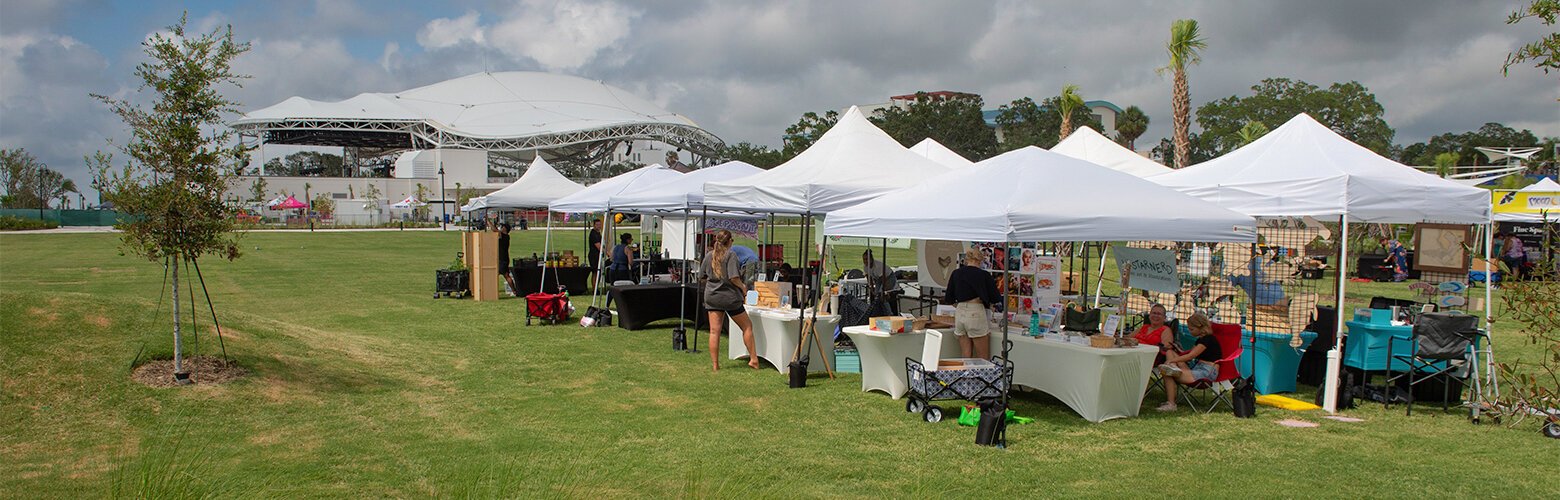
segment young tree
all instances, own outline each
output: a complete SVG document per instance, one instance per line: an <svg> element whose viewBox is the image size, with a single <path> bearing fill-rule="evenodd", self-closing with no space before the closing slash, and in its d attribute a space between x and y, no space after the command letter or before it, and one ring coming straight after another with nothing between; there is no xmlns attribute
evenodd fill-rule
<svg viewBox="0 0 1560 500"><path fill-rule="evenodd" d="M1117 116L1116 123L1117 141L1129 149L1135 150L1135 140L1145 132L1150 122L1149 117L1138 106L1130 106Z"/></svg>
<svg viewBox="0 0 1560 500"><path fill-rule="evenodd" d="M1436 170L1436 175L1445 178L1453 173L1453 168L1456 167L1459 160L1459 153L1449 152L1447 153L1441 153L1435 156L1434 163Z"/></svg>
<svg viewBox="0 0 1560 500"><path fill-rule="evenodd" d="M1189 90L1186 75L1186 66L1201 63L1200 51L1206 48L1206 40L1202 37L1197 21L1190 19L1181 19L1173 22L1171 28L1171 36L1166 46L1168 51L1169 64L1160 71L1169 71L1173 73L1172 118L1174 153L1173 168L1182 168L1191 164L1189 157L1191 146L1189 126L1190 119Z"/></svg>
<svg viewBox="0 0 1560 500"><path fill-rule="evenodd" d="M1255 141L1270 131L1261 121L1248 121L1237 133L1239 139L1239 143L1237 147L1244 146Z"/></svg>
<svg viewBox="0 0 1560 500"><path fill-rule="evenodd" d="M1057 100L1061 120L1058 137L1058 142L1065 139L1072 133L1073 129L1072 116L1075 110L1085 107L1085 101L1078 93L1079 86L1075 84L1067 84L1063 89Z"/></svg>
<svg viewBox="0 0 1560 500"><path fill-rule="evenodd" d="M265 199L267 189L267 182L264 177L259 177L254 181L252 182L250 192L251 197L249 201L258 203L267 201Z"/></svg>
<svg viewBox="0 0 1560 500"><path fill-rule="evenodd" d="M155 262L164 262L172 272L175 378L182 383L189 377L182 364L181 316L179 271L182 264L210 253L231 260L239 257L239 246L231 231L235 222L231 207L221 201L232 176L223 166L247 163L248 150L222 122L221 115L236 112L237 103L222 96L217 86L238 84L245 77L234 72L230 62L249 48L249 44L234 42L231 26L204 33L187 32L187 16L141 44L150 61L139 64L134 72L142 82L141 91L152 90L152 106L149 111L132 102L94 94L128 125L132 136L121 149L129 158L121 170L113 171L108 157L93 166L98 173L105 198L128 216L115 225L122 231L122 248Z"/></svg>

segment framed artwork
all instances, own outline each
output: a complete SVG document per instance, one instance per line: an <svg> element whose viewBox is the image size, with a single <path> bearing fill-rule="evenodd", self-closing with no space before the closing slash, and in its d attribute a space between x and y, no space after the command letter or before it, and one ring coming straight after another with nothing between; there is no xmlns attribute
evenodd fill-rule
<svg viewBox="0 0 1560 500"><path fill-rule="evenodd" d="M1472 240L1472 226L1448 224L1420 223L1415 226L1414 243L1415 250L1413 267L1423 272L1440 272L1458 274L1466 273L1469 268L1471 256L1469 244Z"/></svg>

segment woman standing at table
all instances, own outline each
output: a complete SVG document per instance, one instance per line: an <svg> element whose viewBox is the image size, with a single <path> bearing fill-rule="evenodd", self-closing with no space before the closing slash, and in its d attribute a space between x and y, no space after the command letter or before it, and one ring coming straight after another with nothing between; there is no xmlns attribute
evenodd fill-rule
<svg viewBox="0 0 1560 500"><path fill-rule="evenodd" d="M1212 333L1212 325L1208 318L1200 313L1196 313L1187 320L1188 331L1196 338L1196 342L1192 348L1184 353L1170 356L1158 368L1163 377L1167 401L1156 409L1162 412L1176 411L1177 407L1175 402L1177 385L1189 385L1199 380L1214 380L1218 374L1217 361L1223 358L1222 348Z"/></svg>
<svg viewBox="0 0 1560 500"><path fill-rule="evenodd" d="M991 347L987 337L990 331L988 309L1000 303L1001 299L992 275L980 267L985 255L978 249L972 248L965 251L964 264L950 274L945 294L944 301L955 305L954 334L958 339L962 357L969 358L973 356L982 359L989 359Z"/></svg>
<svg viewBox="0 0 1560 500"><path fill-rule="evenodd" d="M613 281L622 280L634 281L631 271L633 260L638 254L633 246L633 235L626 232L620 234L620 243L614 247L611 257L612 259L608 275L609 279Z"/></svg>
<svg viewBox="0 0 1560 500"><path fill-rule="evenodd" d="M711 240L710 246L701 265L701 272L704 282L704 300L709 316L710 334L708 346L712 363L712 371L719 371L719 355L718 350L720 335L728 323L727 317L742 329L742 341L749 355L748 365L755 370L759 368L759 358L756 352L751 320L746 313L744 304L747 287L741 275L741 266L731 249L733 244L732 234L726 230L719 230Z"/></svg>

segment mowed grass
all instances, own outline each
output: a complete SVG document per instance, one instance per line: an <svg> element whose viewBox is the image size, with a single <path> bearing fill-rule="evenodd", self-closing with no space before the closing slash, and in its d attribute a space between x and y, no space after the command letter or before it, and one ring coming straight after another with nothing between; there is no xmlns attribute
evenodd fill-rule
<svg viewBox="0 0 1560 500"><path fill-rule="evenodd" d="M1090 424L1045 394L1022 394L1015 409L1037 423L1011 427L1006 451L973 445L974 430L952 423L927 424L881 393L861 393L858 375L811 379L806 389L792 390L775 370L751 371L737 364L710 374L707 355L671 352L668 321L644 331L568 326L523 326L523 300L484 302L432 298L432 271L450 262L460 247L457 233L411 232L269 233L245 234L243 259L201 263L222 319L226 350L253 374L228 385L152 390L129 380L132 360L171 355L167 300L158 308L163 267L117 253L117 235L0 235L0 497L167 496L308 497L694 497L1207 496L1286 497L1557 496L1560 441L1543 438L1530 426L1470 425L1462 414L1425 406L1412 417L1373 404L1345 413L1365 422L1341 423L1302 413L1259 407L1257 419L1147 411L1139 418ZM187 351L219 352L205 315ZM515 256L540 249L541 233L516 233ZM1320 423L1310 430L1279 426L1283 418ZM891 263L914 263L911 251L892 251ZM1498 331L1506 346L1518 345L1514 332ZM578 249L578 232L556 236ZM582 310L590 297L574 298Z"/></svg>

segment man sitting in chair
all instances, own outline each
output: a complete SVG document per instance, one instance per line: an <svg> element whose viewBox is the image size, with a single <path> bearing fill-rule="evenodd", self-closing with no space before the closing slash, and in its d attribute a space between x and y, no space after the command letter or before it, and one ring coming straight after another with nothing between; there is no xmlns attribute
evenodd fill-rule
<svg viewBox="0 0 1560 500"><path fill-rule="evenodd" d="M868 279L869 285L888 306L891 314L898 314L898 304L893 293L898 291L897 280L892 270L882 261L876 261L871 250L867 250L863 254L864 271Z"/></svg>
<svg viewBox="0 0 1560 500"><path fill-rule="evenodd" d="M1265 281L1260 257L1253 257L1247 265L1251 273L1249 276L1242 276L1232 275L1227 277L1232 284L1244 289L1257 305L1269 305L1282 304L1285 296L1282 284L1276 281Z"/></svg>

